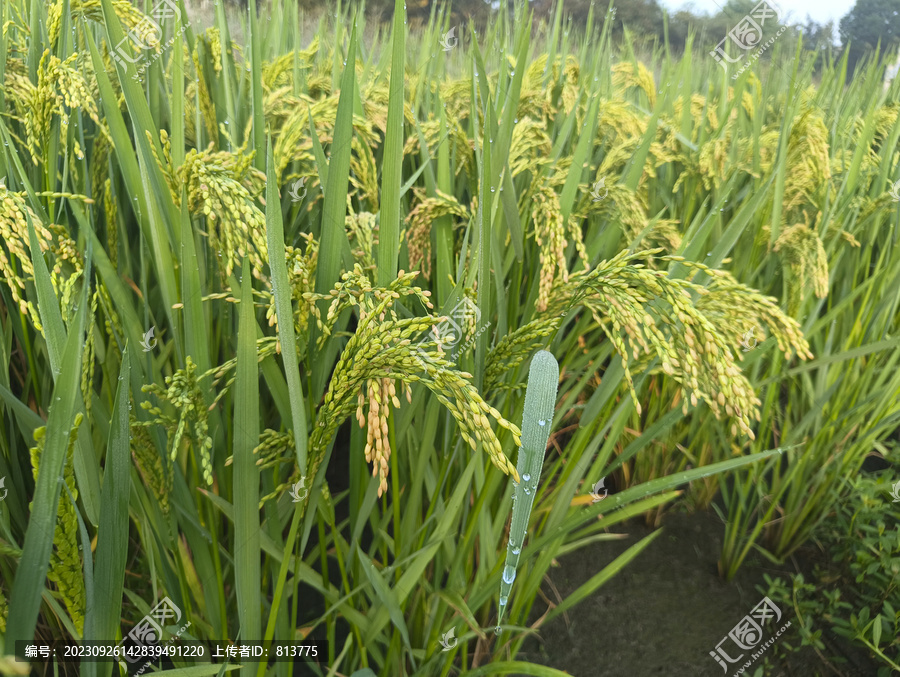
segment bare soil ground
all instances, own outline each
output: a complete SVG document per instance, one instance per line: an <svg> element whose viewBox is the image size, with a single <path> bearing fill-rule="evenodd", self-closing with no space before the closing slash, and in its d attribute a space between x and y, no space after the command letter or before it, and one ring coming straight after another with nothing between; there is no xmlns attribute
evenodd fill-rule
<svg viewBox="0 0 900 677"><path fill-rule="evenodd" d="M781 567L753 555L730 584L718 576L717 565L725 527L713 511L694 514L670 513L663 518L664 533L595 595L542 628L538 639L528 640L518 658L551 666L579 677L648 677L662 675L681 677L732 677L749 658L749 654L727 673L709 654L717 644L764 596L755 586L764 584L763 574L785 578L790 572L811 569L814 553L807 552ZM563 597L571 593L622 552L652 531L643 521L632 521L614 531L629 534L627 539L597 543L560 558L559 567L551 570L551 581ZM766 677L822 677L839 674L824 664L814 650L808 648L762 670ZM878 667L866 657L838 640L833 646L849 660L839 672L846 677L873 677ZM770 633L795 616L793 609L782 608L782 620ZM742 675L750 677L764 664L761 657ZM547 608L540 599L535 605L533 623ZM775 653L772 647L764 655Z"/></svg>

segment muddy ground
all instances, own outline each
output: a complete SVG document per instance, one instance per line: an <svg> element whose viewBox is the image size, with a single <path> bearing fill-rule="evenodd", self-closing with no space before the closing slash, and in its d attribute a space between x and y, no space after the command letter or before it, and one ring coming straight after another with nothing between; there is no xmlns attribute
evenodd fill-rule
<svg viewBox="0 0 900 677"><path fill-rule="evenodd" d="M817 556L812 547L780 567L757 555L751 555L732 583L726 583L718 574L717 565L725 527L714 511L690 514L673 512L662 519L663 533L619 573L588 599L540 629L540 639L529 639L517 658L551 666L579 677L648 677L662 675L681 677L730 677L749 659L749 655L727 673L708 653L764 596L756 587L764 584L763 575L786 577L792 571L808 572ZM636 519L611 531L629 534L624 540L600 542L559 558L559 566L550 569L551 581L564 598L629 547L654 530ZM812 649L807 648L763 672L768 677L822 677L839 674L824 664ZM839 669L844 677L874 677L878 666L833 635L826 642L850 661ZM547 609L546 603L539 599L535 604L532 623ZM781 625L795 617L794 609L782 608ZM762 663L762 658L743 674L750 677ZM544 584L545 594L552 588Z"/></svg>

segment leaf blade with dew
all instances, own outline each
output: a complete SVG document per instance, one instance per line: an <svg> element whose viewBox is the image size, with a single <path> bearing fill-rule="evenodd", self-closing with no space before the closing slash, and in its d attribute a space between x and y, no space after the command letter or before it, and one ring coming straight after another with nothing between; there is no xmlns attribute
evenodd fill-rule
<svg viewBox="0 0 900 677"><path fill-rule="evenodd" d="M536 353L530 365L523 415L522 432L517 466L520 482L514 486L514 502L506 560L501 581L498 620L498 628L504 612L517 567L540 476L554 414L559 376L559 367L556 359L551 353L542 350Z"/></svg>

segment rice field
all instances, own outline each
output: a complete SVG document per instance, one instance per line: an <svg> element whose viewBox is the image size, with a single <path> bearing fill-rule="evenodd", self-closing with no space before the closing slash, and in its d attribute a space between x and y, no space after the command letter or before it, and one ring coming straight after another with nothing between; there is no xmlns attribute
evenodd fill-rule
<svg viewBox="0 0 900 677"><path fill-rule="evenodd" d="M552 17L533 17L526 6L499 10L485 27L463 26L437 6L426 24L407 24L402 0L386 25L342 5L311 23L294 0L278 0L235 17L218 1L209 25L190 18L182 0L11 0L0 4L0 330L0 563L0 673L100 676L161 669L168 675L473 675L567 675L517 657L527 637L589 600L662 533L651 532L565 598L553 594L552 567L638 518L657 525L669 510L716 510L726 526L718 573L729 581L751 556L787 562L855 490L852 482L869 456L896 463L900 407L900 79L883 88L884 63L871 59L851 79L843 58L814 59L784 36L761 59L727 69L710 55L722 36L692 35L683 55L659 45L640 51L611 39L612 11L593 4L587 25L574 25L560 4ZM231 640L318 645L319 653L271 662L169 654L152 668L129 659L25 657L25 645L210 646ZM850 634L875 659L896 667L900 652L894 582ZM896 470L888 470L872 491L889 503Z"/></svg>

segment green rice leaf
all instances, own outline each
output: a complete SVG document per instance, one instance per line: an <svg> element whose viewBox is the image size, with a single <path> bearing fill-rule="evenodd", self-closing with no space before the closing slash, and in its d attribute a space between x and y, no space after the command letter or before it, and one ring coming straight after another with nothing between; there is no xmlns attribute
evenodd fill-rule
<svg viewBox="0 0 900 677"><path fill-rule="evenodd" d="M403 154L404 90L405 59L406 10L404 0L395 0L393 20L392 52L386 135L383 153L382 176L380 203L378 262L378 283L385 287L396 278L398 270L398 252L400 244L400 208Z"/></svg>
<svg viewBox="0 0 900 677"><path fill-rule="evenodd" d="M234 533L233 554L235 565L235 581L240 634L243 639L252 640L261 638L261 616L259 590L260 570L259 471L253 451L259 440L259 397L256 337L257 329L254 314L250 267L245 257L242 271L241 296L234 412Z"/></svg>
<svg viewBox="0 0 900 677"><path fill-rule="evenodd" d="M266 221L267 244L276 314L278 321L278 333L284 365L284 372L288 387L291 413L291 422L298 468L305 475L307 464L307 427L304 396L300 376L294 328L292 293L285 260L285 244L280 201L278 196L271 141L268 148L267 177Z"/></svg>
<svg viewBox="0 0 900 677"><path fill-rule="evenodd" d="M115 637L121 613L126 562L128 551L129 519L128 508L131 489L130 418L130 373L131 361L125 354L121 364L114 407L110 421L110 432L101 497L100 523L97 534L96 559L96 580L103 582L102 586L94 586L93 602L87 605L84 639L89 640L101 640ZM84 661L81 666L85 675L98 674L105 677L111 673L112 663L106 662Z"/></svg>
<svg viewBox="0 0 900 677"><path fill-rule="evenodd" d="M87 285L84 286L77 313L68 333L59 377L56 382L49 414L39 474L36 483L32 509L24 540L23 551L12 586L9 603L9 618L16 620L7 627L6 644L14 648L16 640L29 640L33 638L53 543L63 468L77 403L80 399L80 385L83 339L87 301Z"/></svg>

